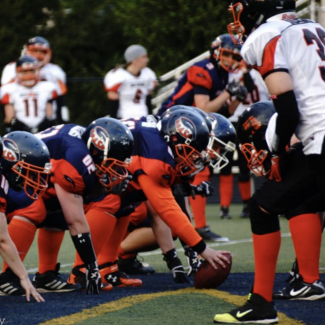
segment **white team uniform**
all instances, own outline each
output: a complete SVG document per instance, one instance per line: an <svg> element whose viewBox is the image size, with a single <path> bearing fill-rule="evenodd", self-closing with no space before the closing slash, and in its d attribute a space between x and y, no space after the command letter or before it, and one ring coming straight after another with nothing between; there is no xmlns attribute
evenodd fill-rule
<svg viewBox="0 0 325 325"><path fill-rule="evenodd" d="M140 76L135 76L123 68L113 69L107 73L104 79L104 86L106 91L113 91L119 93L119 108L117 114L117 118L136 118L148 115L148 109L146 103L146 98L150 91L154 89L157 83L157 79L155 73L150 68L146 67L140 71Z"/></svg>
<svg viewBox="0 0 325 325"><path fill-rule="evenodd" d="M244 101L239 104L234 113L229 119L232 122L237 122L240 115L244 112L246 108L255 103L259 101L269 100L270 98L267 88L259 72L253 69L249 72L253 80L255 87L253 91L248 93ZM229 83L233 80L241 80L242 76L242 72L241 70L236 73L229 73Z"/></svg>
<svg viewBox="0 0 325 325"><path fill-rule="evenodd" d="M324 48L325 30L321 25L312 21L299 19L286 21L280 19L282 14L267 20L267 23L262 25L253 32L247 39L242 48L241 53L246 63L252 66L260 72L263 77L274 71L285 71L289 73L294 85L294 91L297 101L300 114L300 120L295 133L304 145L304 150L305 154L320 154L325 133L325 55Z"/></svg>
<svg viewBox="0 0 325 325"><path fill-rule="evenodd" d="M44 81L39 81L35 86L30 88L22 86L16 82L10 83L5 85L1 87L1 104L5 105L8 104L13 104L15 112L15 117L20 121L27 125L28 127L32 128L36 127L42 122L46 115L46 104L57 97L56 88L54 84L50 82Z"/></svg>
<svg viewBox="0 0 325 325"><path fill-rule="evenodd" d="M66 80L66 75L62 68L55 64L48 63L40 69L40 77L42 81L48 81L54 84L56 88L56 92L58 96L64 95L67 93ZM16 73L16 62L11 62L4 67L1 78L1 85L3 86L7 84L15 81ZM56 113L57 107L56 102L53 102L53 106L54 118L56 118Z"/></svg>

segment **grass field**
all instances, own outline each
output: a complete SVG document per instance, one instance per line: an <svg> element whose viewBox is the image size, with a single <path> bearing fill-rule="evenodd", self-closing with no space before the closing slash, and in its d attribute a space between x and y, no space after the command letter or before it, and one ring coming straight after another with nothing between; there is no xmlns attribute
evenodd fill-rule
<svg viewBox="0 0 325 325"><path fill-rule="evenodd" d="M42 294L47 302L40 304L26 302L24 297L4 296L0 297L0 325L64 325L68 324L85 325L106 324L115 325L191 325L212 324L214 314L228 311L236 306L243 304L253 282L253 253L249 220L238 218L241 210L241 205L233 205L230 210L232 216L232 220L220 220L219 215L219 206L212 204L207 206L208 223L214 231L230 238L230 242L222 244L208 244L212 247L231 251L233 256L233 265L231 274L228 278L218 289L204 290L193 289L193 283L185 284L175 284L160 252L156 251L141 254L142 258L156 269L155 275L139 276L143 282L142 287L128 288L115 288L109 292L105 292L98 296L87 296L84 292L56 293ZM314 302L294 301L276 301L281 325L325 325L324 314L324 300ZM275 284L275 289L281 289L285 283L285 279L294 259L294 253L286 219L280 218L283 236ZM74 259L74 248L67 232L59 256L63 276L67 277ZM24 263L32 276L37 270L37 247L35 241ZM180 258L186 263L180 244L176 241ZM325 260L322 253L321 266L321 271L324 272ZM325 280L323 273L321 278Z"/></svg>
<svg viewBox="0 0 325 325"><path fill-rule="evenodd" d="M227 220L222 220L219 216L219 207L215 204L209 204L206 211L208 223L213 231L229 238L230 243L208 243L210 247L217 249L228 250L233 254L233 261L232 272L253 272L254 268L250 224L249 220L239 218L242 206L238 204L234 204L229 208L233 219ZM288 223L285 218L280 218L282 235L283 235L277 270L279 272L286 272L290 269L295 256L291 239L289 232ZM66 273L70 272L74 257L74 247L67 231L59 256L59 261L61 264L61 272ZM143 253L140 255L146 262L155 267L157 272L168 272L166 265L162 258L161 252L158 250L156 251ZM36 241L35 240L25 260L25 265L30 273L34 273L37 269L38 258ZM176 239L175 244L180 251L179 256L184 262L186 266L186 262L180 243ZM322 271L325 272L325 257L322 253L320 266ZM325 244L324 240L322 246L324 251Z"/></svg>

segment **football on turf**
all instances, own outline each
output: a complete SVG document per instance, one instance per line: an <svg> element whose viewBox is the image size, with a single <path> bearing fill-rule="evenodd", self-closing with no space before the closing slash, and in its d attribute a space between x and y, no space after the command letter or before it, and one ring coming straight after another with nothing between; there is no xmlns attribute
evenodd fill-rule
<svg viewBox="0 0 325 325"><path fill-rule="evenodd" d="M226 267L224 268L220 265L216 265L219 267L215 270L205 259L201 264L198 270L195 275L194 282L194 287L197 289L211 289L216 288L222 284L227 278L230 273L232 262L232 257L230 253L225 254L230 261L230 264L226 263Z"/></svg>

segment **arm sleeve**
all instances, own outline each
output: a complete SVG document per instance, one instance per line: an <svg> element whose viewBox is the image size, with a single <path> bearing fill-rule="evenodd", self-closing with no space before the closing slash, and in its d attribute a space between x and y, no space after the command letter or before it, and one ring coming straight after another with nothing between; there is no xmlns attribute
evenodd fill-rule
<svg viewBox="0 0 325 325"><path fill-rule="evenodd" d="M198 235L193 226L186 216L182 211L180 207L177 203L172 193L171 188L164 187L154 182L151 178L146 175L139 175L138 181L142 189L150 203L154 209L164 222L171 228L172 232L176 234L180 238L189 246L191 247L195 246L201 242L202 238Z"/></svg>
<svg viewBox="0 0 325 325"><path fill-rule="evenodd" d="M119 100L109 100L109 113L112 118L117 118L117 114L119 106Z"/></svg>

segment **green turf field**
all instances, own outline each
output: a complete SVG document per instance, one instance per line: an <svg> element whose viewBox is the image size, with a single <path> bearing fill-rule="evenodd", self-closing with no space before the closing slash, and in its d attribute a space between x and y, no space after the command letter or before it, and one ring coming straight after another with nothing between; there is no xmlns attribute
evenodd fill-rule
<svg viewBox="0 0 325 325"><path fill-rule="evenodd" d="M219 244L213 243L207 243L215 249L230 250L233 256L233 261L232 272L253 272L254 267L253 258L253 252L251 238L250 223L248 219L243 219L239 218L242 206L236 203L230 207L231 220L222 220L219 216L219 207L215 204L209 204L207 207L207 217L208 223L213 231L229 238L231 242ZM280 218L281 228L283 235L277 270L279 272L285 272L290 269L295 256L291 239L289 232L288 223L285 218ZM61 272L66 273L70 272L74 257L74 249L69 235L67 231L62 247L60 251L59 260L61 264ZM157 250L158 251L148 252L141 254L144 261L155 267L157 272L168 272L166 264L162 258L161 252ZM35 240L25 260L25 265L29 272L33 273L37 270L38 258L36 241ZM178 239L175 243L176 247L180 249L179 256L183 261L186 266L186 262ZM323 273L325 270L325 257L322 253L320 265ZM323 250L325 245L323 241Z"/></svg>

